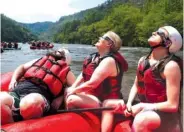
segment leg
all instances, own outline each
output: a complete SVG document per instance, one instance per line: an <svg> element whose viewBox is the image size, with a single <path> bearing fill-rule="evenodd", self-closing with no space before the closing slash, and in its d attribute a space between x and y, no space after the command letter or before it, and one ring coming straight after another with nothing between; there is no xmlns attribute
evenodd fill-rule
<svg viewBox="0 0 184 132"><path fill-rule="evenodd" d="M114 115L114 111L103 111L102 114L102 119L101 128L101 132L111 132L112 130L113 121ZM103 107L114 107L114 108L118 106L119 104L124 105L124 101L119 99L108 99L110 100L105 100L103 103Z"/></svg>
<svg viewBox="0 0 184 132"><path fill-rule="evenodd" d="M101 103L98 98L92 95L86 94L78 94L76 95L70 95L66 100L66 105L68 109L75 108L91 108L100 107L100 103Z"/></svg>
<svg viewBox="0 0 184 132"><path fill-rule="evenodd" d="M156 112L152 111L144 111L146 112L141 112L136 115L134 119L132 127L133 131L134 132L150 132L155 129L159 127L161 123L161 120L159 116Z"/></svg>
<svg viewBox="0 0 184 132"><path fill-rule="evenodd" d="M29 94L22 98L20 102L20 113L21 115L25 120L28 119L38 118L42 116L45 108L46 103L44 97L40 94L36 93L32 93L30 94Z"/></svg>
<svg viewBox="0 0 184 132"><path fill-rule="evenodd" d="M0 92L0 96L1 108L1 124L3 125L5 124L15 122L13 121L12 112L13 98L11 95L6 92Z"/></svg>

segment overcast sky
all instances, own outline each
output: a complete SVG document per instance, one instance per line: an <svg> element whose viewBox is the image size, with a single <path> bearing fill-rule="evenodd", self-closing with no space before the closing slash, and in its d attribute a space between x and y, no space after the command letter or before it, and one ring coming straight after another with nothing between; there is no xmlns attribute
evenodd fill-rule
<svg viewBox="0 0 184 132"><path fill-rule="evenodd" d="M8 17L9 17L19 22L28 23L41 22L46 21L50 21L54 22L58 20L62 16L69 15L80 11L83 10L98 6L100 4L101 4L107 0L0 0L0 13L2 13Z"/></svg>

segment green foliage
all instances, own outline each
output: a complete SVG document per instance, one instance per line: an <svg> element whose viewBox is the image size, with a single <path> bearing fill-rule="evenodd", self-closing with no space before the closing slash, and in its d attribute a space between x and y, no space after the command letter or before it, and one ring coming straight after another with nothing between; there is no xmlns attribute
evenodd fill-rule
<svg viewBox="0 0 184 132"><path fill-rule="evenodd" d="M31 32L27 29L21 26L15 21L14 21L11 19L2 14L1 15L1 41L12 42L25 42L33 40L35 40L38 38L35 35L31 34Z"/></svg>
<svg viewBox="0 0 184 132"><path fill-rule="evenodd" d="M183 37L183 12L172 12L165 17L167 18L165 18L168 25L172 25L174 27L178 29L178 30L181 34Z"/></svg>
<svg viewBox="0 0 184 132"><path fill-rule="evenodd" d="M114 31L122 38L124 46L141 46L145 47L148 46L147 41L151 34L160 27L166 25L170 25L178 29L183 37L183 0L143 0L129 0L109 0L97 8L92 9L87 11L83 18L77 21L71 21L66 23L62 25L62 27L59 32L56 33L54 37L54 41L61 42L70 43L74 43L93 44L97 41L99 36L110 30Z"/></svg>
<svg viewBox="0 0 184 132"><path fill-rule="evenodd" d="M170 25L178 29L179 31L182 35L183 37L183 11L178 5L175 0L169 0L157 1L156 3L151 0L147 0L148 4L149 6L150 4L150 8L147 7L145 8L150 10L145 12L144 12L145 10L143 8L143 13L145 13L142 23L138 23L137 25L136 32L138 36L137 43L138 41L138 45L136 46L147 46L147 40L153 31L157 30L160 27L166 25ZM173 10L178 6L178 8L180 8L180 10ZM171 3L172 1L172 5L167 3Z"/></svg>
<svg viewBox="0 0 184 132"><path fill-rule="evenodd" d="M69 43L73 44L77 43L84 44L92 44L96 43L101 35L110 30L115 32L122 38L123 42L123 46L141 46L145 47L148 46L147 41L151 34L160 27L166 25L170 25L178 29L183 37L183 0L107 0L106 2L94 8L88 9L72 15L66 16L61 17L60 20L53 24L51 23L36 23L32 25L28 24L26 25L33 33L40 34L38 39L47 40L52 40L56 42L63 43ZM35 38L35 36L31 36L30 32L25 28L18 26L15 21L9 20L5 20L9 22L3 22L2 18L2 39L10 41L15 40L22 40Z"/></svg>
<svg viewBox="0 0 184 132"><path fill-rule="evenodd" d="M130 5L121 5L114 9L114 10L108 17L108 22L111 23L111 30L115 31L118 35L119 34L123 41L123 45L133 46L134 45L133 41L135 41L134 39L136 35L136 33L135 31L137 23L141 22L143 17L140 12L140 9L134 7Z"/></svg>
<svg viewBox="0 0 184 132"><path fill-rule="evenodd" d="M97 10L93 10L95 11L90 12L84 17L83 24L88 25L89 25L102 19L103 17L103 12L98 12Z"/></svg>

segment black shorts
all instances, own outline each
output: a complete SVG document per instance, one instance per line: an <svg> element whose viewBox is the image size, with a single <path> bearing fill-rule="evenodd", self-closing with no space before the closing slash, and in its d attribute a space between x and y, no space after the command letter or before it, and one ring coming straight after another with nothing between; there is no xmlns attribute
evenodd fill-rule
<svg viewBox="0 0 184 132"><path fill-rule="evenodd" d="M15 121L19 121L23 119L20 114L19 104L21 99L27 95L33 93L37 93L41 94L45 101L45 106L43 115L44 114L46 114L50 109L50 103L52 100L52 94L51 96L47 88L45 88L41 86L39 86L27 80L24 81L20 82L19 82L12 92L8 93L13 97L14 101L14 103L12 107L12 112L14 120Z"/></svg>
<svg viewBox="0 0 184 132"><path fill-rule="evenodd" d="M155 130L153 131L156 132L176 132L176 130L180 129L180 120L179 113L170 113L158 111L154 111L160 116L161 120L161 126Z"/></svg>

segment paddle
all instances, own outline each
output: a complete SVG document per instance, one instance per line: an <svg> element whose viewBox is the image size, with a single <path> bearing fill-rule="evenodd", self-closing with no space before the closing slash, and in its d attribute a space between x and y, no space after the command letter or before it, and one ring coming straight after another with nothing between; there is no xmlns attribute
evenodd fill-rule
<svg viewBox="0 0 184 132"><path fill-rule="evenodd" d="M62 113L75 112L75 113L86 112L87 111L88 112L99 111L108 110L112 110L115 108L111 107L101 107L99 108L82 108L76 109L62 110L57 110L57 113Z"/></svg>

